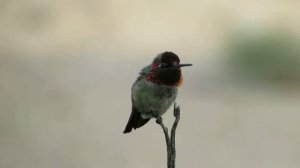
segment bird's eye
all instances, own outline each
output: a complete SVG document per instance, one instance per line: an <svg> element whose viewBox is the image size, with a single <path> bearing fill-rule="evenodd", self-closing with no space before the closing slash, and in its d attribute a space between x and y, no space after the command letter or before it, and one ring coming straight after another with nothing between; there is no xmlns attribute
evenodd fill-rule
<svg viewBox="0 0 300 168"><path fill-rule="evenodd" d="M165 63L161 63L161 65L160 63L158 67L161 68L167 67L167 64Z"/></svg>

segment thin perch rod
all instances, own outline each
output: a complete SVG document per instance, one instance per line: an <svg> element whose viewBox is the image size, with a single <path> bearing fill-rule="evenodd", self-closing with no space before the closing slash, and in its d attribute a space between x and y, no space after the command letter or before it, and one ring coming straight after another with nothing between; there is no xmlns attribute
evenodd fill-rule
<svg viewBox="0 0 300 168"><path fill-rule="evenodd" d="M175 168L176 151L175 144L175 135L177 126L180 119L180 107L175 104L177 103L174 103L174 111L173 111L175 118L175 120L172 127L171 131L171 135L169 137L168 129L163 123L162 118L158 116L156 122L161 126L165 135L167 150L167 157L168 161L167 162L168 168Z"/></svg>

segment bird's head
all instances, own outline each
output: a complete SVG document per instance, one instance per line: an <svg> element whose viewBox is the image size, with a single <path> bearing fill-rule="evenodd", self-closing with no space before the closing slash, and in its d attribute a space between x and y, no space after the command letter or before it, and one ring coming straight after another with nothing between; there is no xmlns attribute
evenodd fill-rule
<svg viewBox="0 0 300 168"><path fill-rule="evenodd" d="M181 67L190 66L193 64L180 64L180 60L178 56L175 53L167 51L159 54L156 56L151 64L151 72L148 76L148 80L160 84L170 85L171 86L176 85L180 85L182 80L181 71Z"/></svg>

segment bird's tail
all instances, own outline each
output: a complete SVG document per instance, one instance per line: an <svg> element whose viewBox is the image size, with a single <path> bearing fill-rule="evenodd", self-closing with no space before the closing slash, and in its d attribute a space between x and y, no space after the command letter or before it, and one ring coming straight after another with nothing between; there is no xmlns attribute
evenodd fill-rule
<svg viewBox="0 0 300 168"><path fill-rule="evenodd" d="M150 119L144 119L141 117L141 113L134 107L132 107L132 111L128 122L123 133L127 133L131 132L133 128L136 129L140 127L141 127L147 123Z"/></svg>

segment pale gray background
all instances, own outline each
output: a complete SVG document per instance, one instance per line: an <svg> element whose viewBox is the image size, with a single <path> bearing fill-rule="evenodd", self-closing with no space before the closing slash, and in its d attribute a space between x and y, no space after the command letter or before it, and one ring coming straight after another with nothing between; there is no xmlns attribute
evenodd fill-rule
<svg viewBox="0 0 300 168"><path fill-rule="evenodd" d="M107 167L140 168L166 168L166 152L164 136L160 127L152 121L142 128L127 135L121 134L131 111L130 88L141 68L150 62L157 53L167 50L171 50L178 54L184 63L194 63L193 67L185 68L183 72L185 81L180 90L177 102L181 105L182 117L177 130L177 167L202 168L300 168L300 113L300 91L298 87L262 85L245 85L236 83L226 76L226 67L222 62L222 47L226 42L226 36L236 29L246 26L255 29L256 27L285 29L299 35L300 25L299 1L256 0L252 1L232 0L227 1L205 0L201 1L191 0L180 1L128 0L105 1L97 0L0 0L0 168L101 168ZM170 125L173 119L170 111L164 117L166 124Z"/></svg>

